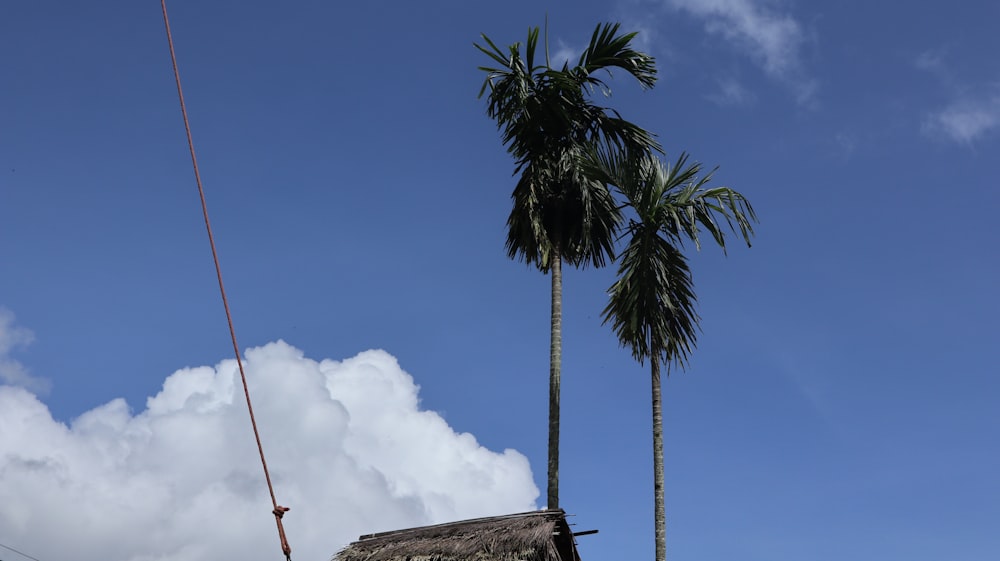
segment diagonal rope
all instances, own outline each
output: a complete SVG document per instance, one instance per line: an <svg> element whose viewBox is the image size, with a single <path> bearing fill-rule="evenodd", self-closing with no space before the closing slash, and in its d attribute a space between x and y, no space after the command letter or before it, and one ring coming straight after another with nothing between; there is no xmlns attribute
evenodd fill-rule
<svg viewBox="0 0 1000 561"><path fill-rule="evenodd" d="M194 148L192 136L183 95L177 62L167 13L166 0L160 0L166 32L186 135L205 222L223 304L231 337L233 348L238 365L250 418L273 508L272 513L275 517L282 550L287 560L290 561L291 550L283 528L282 517L289 508L278 505L266 461L257 425L255 419L246 377L237 342L231 314L223 282L221 270L208 213L207 206Z"/></svg>

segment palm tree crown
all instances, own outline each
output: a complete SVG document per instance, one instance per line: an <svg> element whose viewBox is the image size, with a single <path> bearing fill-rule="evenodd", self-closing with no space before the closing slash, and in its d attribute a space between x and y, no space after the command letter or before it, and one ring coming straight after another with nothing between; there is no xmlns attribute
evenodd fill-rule
<svg viewBox="0 0 1000 561"><path fill-rule="evenodd" d="M629 240L618 258L618 278L609 290L610 298L603 314L624 346L628 346L638 362L657 354L667 364L675 363L683 367L695 345L699 318L694 307L696 299L687 260L681 250L685 241L691 241L700 250L700 234L704 228L725 252L725 226L738 231L749 247L756 215L750 203L739 193L728 187L707 187L715 170L699 178L702 168L699 163L688 164L688 155L682 154L672 166L661 163L657 158L649 156L630 157L617 154L599 154L597 163L588 167L600 170L596 175L617 188L636 215L628 221L624 234Z"/></svg>
<svg viewBox="0 0 1000 561"><path fill-rule="evenodd" d="M519 258L547 273L555 255L575 266L590 264L601 267L613 254L614 233L620 214L606 186L583 173L578 163L586 148L596 145L645 151L658 147L651 134L622 118L616 111L594 104L587 96L595 90L610 91L598 71L620 67L636 78L644 88L652 87L656 79L656 70L651 56L632 50L630 44L636 33L618 35L619 24L604 24L596 27L589 44L574 67L551 68L546 52L544 64L536 63L539 34L539 28L529 30L523 58L520 43L512 44L505 53L483 34L483 39L489 47L475 46L500 66L479 68L487 73L479 96L489 90L487 112L501 130L503 142L516 161L515 174L521 174L512 195L514 205L508 220L507 252L511 258Z"/></svg>

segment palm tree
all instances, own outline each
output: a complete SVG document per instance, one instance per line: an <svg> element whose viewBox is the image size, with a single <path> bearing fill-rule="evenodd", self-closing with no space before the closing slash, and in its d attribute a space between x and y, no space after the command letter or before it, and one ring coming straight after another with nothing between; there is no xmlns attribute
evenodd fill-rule
<svg viewBox="0 0 1000 561"><path fill-rule="evenodd" d="M699 229L704 228L725 252L724 222L733 231L738 229L749 247L756 216L749 202L739 193L727 187L706 188L713 173L699 177L700 163L689 164L683 153L673 166L665 166L656 157L644 156L634 158L594 153L588 167L599 170L605 181L617 187L634 213L624 228L628 241L618 258L618 278L609 290L610 300L602 314L605 323L610 322L621 344L629 348L641 365L648 357L651 369L654 467L654 490L656 561L664 561L666 557L661 382L661 365L678 365L683 369L695 344L700 319L695 310L696 298L688 262L681 250L686 239L700 249Z"/></svg>
<svg viewBox="0 0 1000 561"><path fill-rule="evenodd" d="M501 130L503 143L516 162L514 175L520 174L512 195L513 207L508 219L507 254L512 259L519 259L551 275L551 322L547 506L558 509L559 429L561 369L562 262L575 266L603 266L613 255L614 238L621 216L607 185L585 174L579 163L583 154L596 146L612 152L627 149L642 153L659 148L650 133L623 119L616 111L594 104L589 95L596 90L611 93L599 71L620 68L635 77L644 89L655 84L656 71L652 57L632 49L630 45L635 33L619 34L619 24L598 25L575 66L551 67L546 47L545 63L536 63L539 28L529 29L523 57L520 42L503 50L483 34L484 46L474 45L497 65L480 67L487 74L479 97L489 90L487 112Z"/></svg>

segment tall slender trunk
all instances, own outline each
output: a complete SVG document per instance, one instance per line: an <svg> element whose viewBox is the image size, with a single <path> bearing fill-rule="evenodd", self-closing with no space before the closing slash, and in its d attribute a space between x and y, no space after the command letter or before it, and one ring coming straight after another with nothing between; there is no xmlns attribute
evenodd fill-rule
<svg viewBox="0 0 1000 561"><path fill-rule="evenodd" d="M654 464L654 477L655 557L656 561L665 561L666 557L665 536L666 527L664 497L664 465L662 404L660 366L658 353L653 353L650 358L652 385L653 448Z"/></svg>
<svg viewBox="0 0 1000 561"><path fill-rule="evenodd" d="M552 509L559 508L558 491L559 481L560 402L561 372L561 331L562 309L561 301L562 287L562 273L561 269L562 261L560 252L556 248L551 269L551 334L550 357L549 400L548 463L547 508Z"/></svg>

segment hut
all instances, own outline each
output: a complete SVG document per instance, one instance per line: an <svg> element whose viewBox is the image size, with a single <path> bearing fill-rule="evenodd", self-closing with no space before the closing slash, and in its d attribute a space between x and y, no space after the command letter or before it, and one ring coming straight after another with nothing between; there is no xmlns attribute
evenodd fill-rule
<svg viewBox="0 0 1000 561"><path fill-rule="evenodd" d="M395 531L364 535L335 555L332 561L580 561L575 541L564 511L558 509L474 519Z"/></svg>

